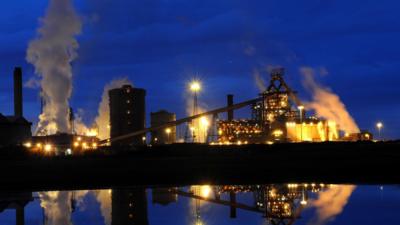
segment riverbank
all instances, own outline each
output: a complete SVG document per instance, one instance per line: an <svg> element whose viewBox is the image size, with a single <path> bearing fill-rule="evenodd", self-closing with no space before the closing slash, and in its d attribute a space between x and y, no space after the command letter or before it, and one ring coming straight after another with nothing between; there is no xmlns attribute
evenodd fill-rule
<svg viewBox="0 0 400 225"><path fill-rule="evenodd" d="M95 153L77 156L63 157L41 157L28 155L16 156L11 153L3 154L5 152L13 152L12 148L0 149L0 167L1 171L0 188L11 190L92 189L143 185L150 186L198 184L202 183L215 184L247 184L308 182L374 184L389 183L393 184L400 183L400 177L397 172L400 161L400 142L339 142L337 143L313 143L291 144L257 145L234 145L226 146L194 144L181 144L147 147L143 146L131 147L110 147L102 149Z"/></svg>

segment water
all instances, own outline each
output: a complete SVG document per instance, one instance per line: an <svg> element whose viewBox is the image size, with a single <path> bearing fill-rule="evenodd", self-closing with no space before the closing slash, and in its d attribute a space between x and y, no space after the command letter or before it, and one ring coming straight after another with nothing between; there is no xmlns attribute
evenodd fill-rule
<svg viewBox="0 0 400 225"><path fill-rule="evenodd" d="M25 225L32 225L46 224L51 225L86 225L90 224L101 225L146 225L185 225L189 224L198 225L219 225L230 224L243 225L290 224L302 224L306 225L315 224L399 224L400 198L400 187L395 185L387 186L326 185L322 184L273 184L275 185L231 186L211 186L207 185L179 187L147 188L139 187L108 190L33 192L0 192L0 225L6 225L17 224L16 214L20 215L24 208Z"/></svg>

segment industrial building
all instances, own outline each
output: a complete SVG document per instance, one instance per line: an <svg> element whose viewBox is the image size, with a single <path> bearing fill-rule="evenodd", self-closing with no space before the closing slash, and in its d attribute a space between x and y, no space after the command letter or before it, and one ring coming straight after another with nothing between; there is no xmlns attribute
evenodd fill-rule
<svg viewBox="0 0 400 225"><path fill-rule="evenodd" d="M174 126L172 127L168 127L162 130L156 130L151 132L151 143L154 144L166 144L175 143L176 141L176 127ZM165 110L161 110L157 112L155 112L150 114L151 122L151 126L158 126L166 123L171 122L176 120L176 115Z"/></svg>
<svg viewBox="0 0 400 225"><path fill-rule="evenodd" d="M93 136L80 135L64 133L58 133L58 134L42 136L35 136L25 143L24 145L30 149L34 152L40 152L44 154L53 155L60 155L65 154L67 155L84 153L86 151L94 150L98 148L99 139L97 137Z"/></svg>
<svg viewBox="0 0 400 225"><path fill-rule="evenodd" d="M218 137L218 143L256 143L279 142L322 141L334 141L339 139L339 128L334 121L328 121L314 116L306 117L306 113L301 102L297 97L295 92L287 85L283 78L284 72L283 68L272 70L270 83L267 89L259 95L262 100L252 105L252 115L251 119L233 120L233 112L228 111L228 120L221 120L217 121ZM228 97L228 107L233 104L233 98L230 94Z"/></svg>
<svg viewBox="0 0 400 225"><path fill-rule="evenodd" d="M145 127L145 102L146 90L138 88L134 88L130 85L125 85L120 88L113 89L109 91L110 107L110 122L111 130L110 134L111 138L122 136L136 131L143 130ZM127 138L122 141L114 142L110 143L113 145L118 144L133 144L138 145L143 143L142 136L135 136L133 137Z"/></svg>
<svg viewBox="0 0 400 225"><path fill-rule="evenodd" d="M23 116L23 99L22 76L22 70L19 66L14 69L14 115L10 116L5 116L0 113L0 146L19 145L23 143L27 140L32 136L31 127L32 123L28 122Z"/></svg>

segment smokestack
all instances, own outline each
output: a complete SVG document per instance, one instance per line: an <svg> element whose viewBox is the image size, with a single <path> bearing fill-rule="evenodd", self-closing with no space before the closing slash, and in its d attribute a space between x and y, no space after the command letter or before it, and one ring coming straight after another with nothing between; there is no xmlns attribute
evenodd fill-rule
<svg viewBox="0 0 400 225"><path fill-rule="evenodd" d="M14 115L17 117L22 117L23 115L23 107L22 100L23 102L22 89L22 71L21 67L15 67L14 72Z"/></svg>
<svg viewBox="0 0 400 225"><path fill-rule="evenodd" d="M227 105L228 107L233 106L233 96L232 94L228 94L227 97ZM233 110L229 110L227 114L228 114L228 121L232 121L234 117L234 115Z"/></svg>

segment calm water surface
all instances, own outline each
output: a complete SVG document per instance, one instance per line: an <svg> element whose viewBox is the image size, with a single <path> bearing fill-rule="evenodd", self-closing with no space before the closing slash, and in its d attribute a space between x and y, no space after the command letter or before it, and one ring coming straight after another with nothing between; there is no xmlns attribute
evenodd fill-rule
<svg viewBox="0 0 400 225"><path fill-rule="evenodd" d="M327 185L323 184L275 184L271 185L262 185L212 186L208 185L179 187L147 188L139 187L123 189L38 192L26 192L22 193L0 192L0 225L22 224L23 217L26 225L72 225L86 225L90 224L101 225L185 225L189 224L198 225L213 225L236 224L242 225L289 224L350 224L400 224L398 213L400 212L400 186L393 185L388 186Z"/></svg>

